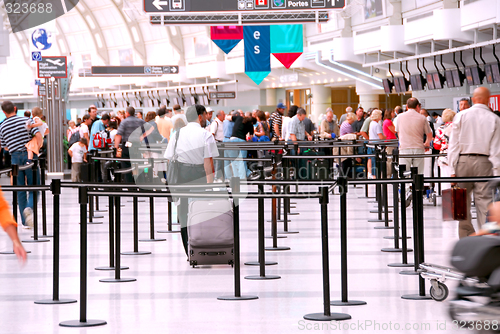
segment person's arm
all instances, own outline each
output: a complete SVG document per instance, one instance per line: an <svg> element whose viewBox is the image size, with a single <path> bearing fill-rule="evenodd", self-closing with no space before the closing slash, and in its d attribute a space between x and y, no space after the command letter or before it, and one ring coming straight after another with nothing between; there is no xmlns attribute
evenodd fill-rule
<svg viewBox="0 0 500 334"><path fill-rule="evenodd" d="M393 124L387 127L392 133L396 134L396 130L394 125Z"/></svg>
<svg viewBox="0 0 500 334"><path fill-rule="evenodd" d="M18 235L17 231L17 227L14 225L10 225L5 228L5 231L13 243L13 250L16 255L18 258L22 263L26 262L27 258L27 254L20 241Z"/></svg>
<svg viewBox="0 0 500 334"><path fill-rule="evenodd" d="M87 152L85 152L83 157L83 161L86 162L87 162Z"/></svg>
<svg viewBox="0 0 500 334"><path fill-rule="evenodd" d="M265 134L265 132L261 123L259 123L257 129L258 130L254 132L254 136L255 135L258 137L264 136Z"/></svg>
<svg viewBox="0 0 500 334"><path fill-rule="evenodd" d="M44 124L43 123L39 118L37 120L33 119L33 123L27 126L28 129L31 129L35 127L38 127Z"/></svg>
<svg viewBox="0 0 500 334"><path fill-rule="evenodd" d="M306 131L305 133L306 137L309 141L312 141L313 139L313 137ZM331 134L330 137L331 139Z"/></svg>
<svg viewBox="0 0 500 334"><path fill-rule="evenodd" d="M46 128L44 135L45 136L49 134L50 132L49 128Z"/></svg>
<svg viewBox="0 0 500 334"><path fill-rule="evenodd" d="M116 157L121 158L122 154L122 150L119 146L121 142L122 138L122 136L118 134L116 134L114 140L114 146L116 150Z"/></svg>
<svg viewBox="0 0 500 334"><path fill-rule="evenodd" d="M73 152L71 148L69 150L68 148L68 153L71 158L73 157Z"/></svg>
<svg viewBox="0 0 500 334"><path fill-rule="evenodd" d="M273 125L274 131L277 137L280 139L282 138L282 136L279 130L279 125L274 122L273 121Z"/></svg>
<svg viewBox="0 0 500 334"><path fill-rule="evenodd" d="M454 121L450 126L452 127L450 137L447 154L448 161L448 165L450 169L450 173L451 177L456 177L455 168L456 164L457 164L460 152L459 141L459 135L461 128L460 120L462 119L458 113Z"/></svg>
<svg viewBox="0 0 500 334"><path fill-rule="evenodd" d="M369 137L367 133L363 131L361 131L360 130L359 135L361 135L364 139L369 140Z"/></svg>
<svg viewBox="0 0 500 334"><path fill-rule="evenodd" d="M40 132L38 132L40 131L36 132L35 137L36 138L39 145L40 147L43 143L43 138Z"/></svg>
<svg viewBox="0 0 500 334"><path fill-rule="evenodd" d="M497 125L493 134L493 137L490 143L490 151L489 160L491 161L493 168L493 175L496 176L500 176L500 121L497 121Z"/></svg>
<svg viewBox="0 0 500 334"><path fill-rule="evenodd" d="M295 141L297 141L296 135L292 133L290 135L290 140Z"/></svg>
<svg viewBox="0 0 500 334"><path fill-rule="evenodd" d="M213 158L211 157L207 158L204 158L204 168L206 175L207 183L213 183L214 177L213 173L214 169L213 162Z"/></svg>
<svg viewBox="0 0 500 334"><path fill-rule="evenodd" d="M426 136L426 140L424 144L425 150L426 152L429 151L430 143L433 139L433 133L428 121L425 122L425 127L424 131Z"/></svg>

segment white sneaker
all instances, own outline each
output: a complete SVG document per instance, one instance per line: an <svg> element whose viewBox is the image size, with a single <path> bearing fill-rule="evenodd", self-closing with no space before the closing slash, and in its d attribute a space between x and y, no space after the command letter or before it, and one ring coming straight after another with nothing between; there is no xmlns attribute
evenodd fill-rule
<svg viewBox="0 0 500 334"><path fill-rule="evenodd" d="M30 207L26 207L23 212L23 217L24 215L26 225L28 228L32 228L33 226L33 211Z"/></svg>

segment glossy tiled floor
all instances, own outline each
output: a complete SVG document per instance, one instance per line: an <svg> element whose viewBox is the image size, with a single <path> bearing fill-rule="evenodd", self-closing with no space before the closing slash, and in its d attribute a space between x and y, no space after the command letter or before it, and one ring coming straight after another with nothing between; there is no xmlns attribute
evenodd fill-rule
<svg viewBox="0 0 500 334"><path fill-rule="evenodd" d="M348 202L349 298L367 301L365 306L332 307L332 312L349 313L353 319L339 324L303 321L304 314L323 311L322 294L320 216L318 200L300 200L292 211L301 213L292 217L291 229L301 232L278 240L279 245L292 247L290 251L266 252L267 260L277 261L279 265L267 267L267 273L281 275L280 280L258 281L241 280L243 294L258 295L259 299L248 301L219 301L218 296L231 294L233 290L233 272L229 266L191 268L186 261L179 234L156 234L166 238L167 242L139 243L140 250L152 251L152 255L134 256L122 256L122 264L130 267L121 276L137 278L137 282L116 284L99 283L99 279L113 276L111 272L95 271L94 267L108 265L108 233L107 218L97 219L105 224L88 226L88 319L105 319L108 324L99 328L73 329L59 327L60 321L79 319L79 303L66 305L35 305L32 301L50 297L52 292L52 242L25 245L31 252L27 265L21 268L13 255L0 255L0 333L249 333L298 333L306 332L375 333L394 332L417 333L457 333L447 314L447 304L433 301L412 301L400 299L402 294L417 293L418 277L399 275L399 268L389 268L387 264L401 261L401 253L382 253L379 249L393 246L393 241L382 238L391 234L391 230L374 230L379 223L368 223L367 219L376 218L376 214L368 212L376 207L365 198L358 198L365 193L360 187L350 189ZM62 198L61 227L61 298L79 298L79 213L76 190L64 189ZM425 241L426 261L441 264L448 264L450 250L457 239L456 222L441 222L441 207L425 206ZM332 300L340 299L339 196L331 195L329 209L330 237L330 275ZM257 259L257 202L247 199L241 206L241 226L242 262ZM126 206L122 208L122 251L132 250L132 204L124 199ZM147 238L149 229L149 213L147 203L140 203L140 237ZM156 205L156 228L166 230L166 200L157 200ZM242 266L242 276L258 274L258 267ZM0 233L0 250L10 249L10 243L5 234ZM51 200L49 195L48 223L50 231L52 218ZM21 238L30 238L30 231L21 230ZM270 216L269 203L266 203L266 220ZM101 207L106 208L107 200L102 198ZM337 329L348 324L350 329ZM406 325L416 330L404 330ZM402 329L395 332L396 324Z"/></svg>

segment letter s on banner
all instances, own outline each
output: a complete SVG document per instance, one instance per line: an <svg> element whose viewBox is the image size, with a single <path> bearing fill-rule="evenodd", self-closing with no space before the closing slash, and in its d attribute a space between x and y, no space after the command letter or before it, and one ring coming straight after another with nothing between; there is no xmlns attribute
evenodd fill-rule
<svg viewBox="0 0 500 334"><path fill-rule="evenodd" d="M243 26L244 40L245 72L258 72L269 71L271 70L270 61L270 26Z"/></svg>
<svg viewBox="0 0 500 334"><path fill-rule="evenodd" d="M254 46L254 54L260 54L260 47L261 46L258 45Z"/></svg>

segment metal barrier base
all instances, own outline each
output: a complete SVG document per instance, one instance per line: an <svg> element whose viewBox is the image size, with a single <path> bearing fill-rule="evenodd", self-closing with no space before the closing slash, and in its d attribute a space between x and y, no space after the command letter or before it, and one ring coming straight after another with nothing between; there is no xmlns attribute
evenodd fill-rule
<svg viewBox="0 0 500 334"><path fill-rule="evenodd" d="M180 229L179 231L162 231L158 230L157 233L180 233Z"/></svg>
<svg viewBox="0 0 500 334"><path fill-rule="evenodd" d="M376 210L372 210L368 212L372 213L377 213L380 211ZM382 213L385 213L385 210L381 210ZM392 213L392 211L388 211L388 213Z"/></svg>
<svg viewBox="0 0 500 334"><path fill-rule="evenodd" d="M263 276L257 275L252 275L250 276L246 276L243 278L250 280L266 280L281 279L281 276L273 275L267 275Z"/></svg>
<svg viewBox="0 0 500 334"><path fill-rule="evenodd" d="M33 302L36 304L49 305L62 304L66 304L75 303L78 301L74 299L64 299L54 300L48 299L46 300L40 300Z"/></svg>
<svg viewBox="0 0 500 334"><path fill-rule="evenodd" d="M63 327L70 327L74 328L81 327L94 327L104 325L108 324L107 323L107 322L103 320L88 320L84 322L82 322L79 320L71 320L73 321L69 321L61 322L59 325Z"/></svg>
<svg viewBox="0 0 500 334"><path fill-rule="evenodd" d="M244 263L245 265L252 266L260 266L260 262L256 261L252 261ZM278 263L279 262L270 261L266 261L265 264L266 266L277 265Z"/></svg>
<svg viewBox="0 0 500 334"><path fill-rule="evenodd" d="M411 300L431 300L432 298L428 295L420 296L422 295L416 294L407 294L409 295L405 295L401 296L402 299Z"/></svg>
<svg viewBox="0 0 500 334"><path fill-rule="evenodd" d="M394 236L384 236L386 237L382 237L385 239L394 240ZM409 236L407 236L406 239L411 239L411 237ZM399 237L400 241L402 238L403 237Z"/></svg>
<svg viewBox="0 0 500 334"><path fill-rule="evenodd" d="M364 301L363 301L350 300L346 302L340 301L332 301L330 304L330 305L335 306L355 306L364 305L368 304Z"/></svg>
<svg viewBox="0 0 500 334"><path fill-rule="evenodd" d="M95 270L106 271L114 271L115 269L115 267L111 267L107 266L108 267L96 267ZM126 270L130 268L126 266L120 266L120 270Z"/></svg>
<svg viewBox="0 0 500 334"><path fill-rule="evenodd" d="M12 251L2 251L1 253L0 251L0 255L12 255L16 254ZM31 251L27 250L26 249L26 253L31 253Z"/></svg>
<svg viewBox="0 0 500 334"><path fill-rule="evenodd" d="M399 274L404 275L411 275L409 276L413 275L417 276L421 274L419 272L412 270L414 271L400 271Z"/></svg>
<svg viewBox="0 0 500 334"><path fill-rule="evenodd" d="M242 296L237 297L235 296L225 296L217 297L218 300L230 301L241 300L254 300L259 298L258 296L244 295Z"/></svg>
<svg viewBox="0 0 500 334"><path fill-rule="evenodd" d="M369 222L378 223L383 223L386 221L384 220L375 219L366 220ZM388 222L392 222L392 220L388 220Z"/></svg>
<svg viewBox="0 0 500 334"><path fill-rule="evenodd" d="M88 225L96 225L103 224L103 222L97 222L91 221L93 222L87 222Z"/></svg>
<svg viewBox="0 0 500 334"><path fill-rule="evenodd" d="M280 246L278 247L266 247L265 250L268 251L284 251L292 249L290 247Z"/></svg>
<svg viewBox="0 0 500 334"><path fill-rule="evenodd" d="M298 231L278 231L278 234L297 234L301 232Z"/></svg>
<svg viewBox="0 0 500 334"><path fill-rule="evenodd" d="M155 242L166 241L166 239L159 238L161 239L156 238L154 239L141 239L138 241L143 242Z"/></svg>
<svg viewBox="0 0 500 334"><path fill-rule="evenodd" d="M311 313L313 314L308 314L303 317L305 320L316 321L330 321L334 320L335 321L350 320L351 318L352 317L348 314L340 313L331 313L331 315L326 315L323 313Z"/></svg>
<svg viewBox="0 0 500 334"><path fill-rule="evenodd" d="M384 252L401 252L404 251L400 248L382 248L381 251ZM411 252L414 250L412 249L407 249L407 252Z"/></svg>
<svg viewBox="0 0 500 334"><path fill-rule="evenodd" d="M38 243L51 241L48 239L39 239L37 240L22 240L22 242L27 243Z"/></svg>
<svg viewBox="0 0 500 334"><path fill-rule="evenodd" d="M377 226L375 227L374 228L374 229L385 230L390 229L394 229L394 226Z"/></svg>
<svg viewBox="0 0 500 334"><path fill-rule="evenodd" d="M118 283L133 282L137 280L134 278L118 278L120 279L113 278L109 278L107 279L102 279L98 280L101 282L108 283Z"/></svg>
<svg viewBox="0 0 500 334"><path fill-rule="evenodd" d="M392 263L387 265L390 267L414 267L414 264L412 263L405 264L401 263Z"/></svg>
<svg viewBox="0 0 500 334"><path fill-rule="evenodd" d="M39 237L46 238L54 237L51 235L39 235ZM34 238L34 236L31 236L31 238Z"/></svg>
<svg viewBox="0 0 500 334"><path fill-rule="evenodd" d="M265 239L273 239L273 236L265 236ZM279 236L278 234L277 238L287 238L287 236Z"/></svg>
<svg viewBox="0 0 500 334"><path fill-rule="evenodd" d="M151 252L145 251L132 252L134 251L130 252L122 252L121 255L147 255L151 254Z"/></svg>

